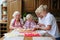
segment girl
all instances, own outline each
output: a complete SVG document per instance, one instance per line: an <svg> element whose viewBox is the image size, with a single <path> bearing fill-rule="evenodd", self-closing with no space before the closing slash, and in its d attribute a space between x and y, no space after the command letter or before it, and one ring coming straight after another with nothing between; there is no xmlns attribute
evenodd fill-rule
<svg viewBox="0 0 60 40"><path fill-rule="evenodd" d="M13 19L11 21L10 25L10 29L22 28L23 28L23 20L21 18L21 13L19 11L15 11L13 15Z"/></svg>
<svg viewBox="0 0 60 40"><path fill-rule="evenodd" d="M30 14L29 13L26 17L26 21L24 25L24 28L29 29L30 29L34 28L36 24L33 19L33 16Z"/></svg>

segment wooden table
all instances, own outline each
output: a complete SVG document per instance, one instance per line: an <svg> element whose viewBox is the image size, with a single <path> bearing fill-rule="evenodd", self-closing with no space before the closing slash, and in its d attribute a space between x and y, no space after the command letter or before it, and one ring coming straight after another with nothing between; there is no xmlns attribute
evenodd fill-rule
<svg viewBox="0 0 60 40"><path fill-rule="evenodd" d="M51 36L51 35L47 33L48 34L40 37L37 37L38 38L41 40L42 39L43 40L47 40L45 39L49 40L48 38L52 39L51 40L55 40L55 38ZM31 37L24 37L24 40L32 40L34 38ZM1 40L3 40L5 38L3 37L1 38L0 39ZM35 36L34 39L35 38L36 38Z"/></svg>

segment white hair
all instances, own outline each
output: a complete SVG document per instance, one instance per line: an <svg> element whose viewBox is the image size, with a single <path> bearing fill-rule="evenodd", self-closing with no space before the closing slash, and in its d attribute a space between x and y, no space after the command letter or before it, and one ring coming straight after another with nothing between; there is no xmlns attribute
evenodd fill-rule
<svg viewBox="0 0 60 40"><path fill-rule="evenodd" d="M47 10L47 5L41 5L36 9L35 13L39 13L43 11L43 10Z"/></svg>
<svg viewBox="0 0 60 40"><path fill-rule="evenodd" d="M26 19L28 19L33 16L31 14L27 14Z"/></svg>
<svg viewBox="0 0 60 40"><path fill-rule="evenodd" d="M12 16L15 17L18 13L20 16L20 12L19 11L15 11Z"/></svg>

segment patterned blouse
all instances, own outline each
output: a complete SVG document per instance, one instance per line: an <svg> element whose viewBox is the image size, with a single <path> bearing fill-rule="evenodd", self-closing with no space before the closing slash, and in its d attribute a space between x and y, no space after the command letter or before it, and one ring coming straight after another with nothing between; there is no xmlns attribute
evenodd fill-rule
<svg viewBox="0 0 60 40"><path fill-rule="evenodd" d="M28 22L30 21L26 21L24 25L26 29L29 28L34 28L36 24L34 21Z"/></svg>

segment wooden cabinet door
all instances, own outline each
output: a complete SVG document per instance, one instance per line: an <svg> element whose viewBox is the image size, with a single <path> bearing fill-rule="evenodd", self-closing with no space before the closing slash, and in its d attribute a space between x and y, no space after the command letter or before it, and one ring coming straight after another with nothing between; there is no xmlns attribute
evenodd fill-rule
<svg viewBox="0 0 60 40"><path fill-rule="evenodd" d="M60 33L60 22L57 22L59 31Z"/></svg>
<svg viewBox="0 0 60 40"><path fill-rule="evenodd" d="M8 21L7 28L8 32L9 31L8 27L9 29L10 19L10 11L11 13L10 8L10 3L7 4L7 9L8 19L7 23Z"/></svg>
<svg viewBox="0 0 60 40"><path fill-rule="evenodd" d="M12 2L14 0L7 0L7 2Z"/></svg>
<svg viewBox="0 0 60 40"><path fill-rule="evenodd" d="M23 6L24 11L31 12L29 11L34 11L35 9L35 0L23 0L23 4L24 8Z"/></svg>
<svg viewBox="0 0 60 40"><path fill-rule="evenodd" d="M41 4L49 6L48 7L49 10L50 8L50 0L37 0L36 3L36 7L38 8Z"/></svg>
<svg viewBox="0 0 60 40"><path fill-rule="evenodd" d="M7 0L7 5L8 17L8 25L9 25L11 20L13 17L12 16L14 12L15 11L19 11L21 14L22 10L22 5L21 7L22 3L22 0L15 0L8 2Z"/></svg>

